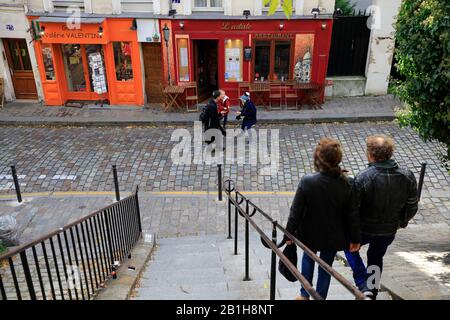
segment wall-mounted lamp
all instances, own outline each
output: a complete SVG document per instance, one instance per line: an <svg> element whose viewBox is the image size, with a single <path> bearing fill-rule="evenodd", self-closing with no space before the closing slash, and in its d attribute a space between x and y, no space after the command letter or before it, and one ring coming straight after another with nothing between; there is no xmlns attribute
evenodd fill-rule
<svg viewBox="0 0 450 320"><path fill-rule="evenodd" d="M320 13L320 9L318 8L313 8L311 12L315 19L316 18L317 18Z"/></svg>
<svg viewBox="0 0 450 320"><path fill-rule="evenodd" d="M280 21L279 24L279 28L281 31L284 27L284 21Z"/></svg>
<svg viewBox="0 0 450 320"><path fill-rule="evenodd" d="M185 23L184 25L184 21L180 21L179 23L179 27L182 29L184 29Z"/></svg>
<svg viewBox="0 0 450 320"><path fill-rule="evenodd" d="M243 11L243 15L244 15L247 20L250 15L251 15L250 10L245 10Z"/></svg>
<svg viewBox="0 0 450 320"><path fill-rule="evenodd" d="M103 35L103 28L100 26L99 26L98 30L98 34L101 38Z"/></svg>
<svg viewBox="0 0 450 320"><path fill-rule="evenodd" d="M40 29L40 33L39 31L40 36L44 36L45 34L45 26L42 26Z"/></svg>
<svg viewBox="0 0 450 320"><path fill-rule="evenodd" d="M132 21L132 26L131 24L130 30L134 30L133 31L137 30L137 21L135 17Z"/></svg>
<svg viewBox="0 0 450 320"><path fill-rule="evenodd" d="M327 26L327 22L326 21L322 21L321 25L321 29L324 30L325 30Z"/></svg>
<svg viewBox="0 0 450 320"><path fill-rule="evenodd" d="M172 16L174 18L176 13L177 13L176 9L173 9L169 10L168 16Z"/></svg>

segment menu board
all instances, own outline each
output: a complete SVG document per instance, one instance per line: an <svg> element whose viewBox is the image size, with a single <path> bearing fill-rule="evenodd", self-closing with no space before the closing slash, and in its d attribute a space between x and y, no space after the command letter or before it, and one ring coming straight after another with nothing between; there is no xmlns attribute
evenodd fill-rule
<svg viewBox="0 0 450 320"><path fill-rule="evenodd" d="M93 86L93 91L98 94L102 94L107 92L106 78L104 69L102 56L100 52L95 52L88 55L89 64L91 69L92 82Z"/></svg>
<svg viewBox="0 0 450 320"><path fill-rule="evenodd" d="M188 39L186 38L178 38L177 40L178 54L178 65L179 81L188 81L190 80L189 73L189 64L188 43Z"/></svg>
<svg viewBox="0 0 450 320"><path fill-rule="evenodd" d="M242 77L243 67L243 41L239 39L233 40L227 39L229 40L225 40L225 81L229 82L234 81L242 81L243 75Z"/></svg>

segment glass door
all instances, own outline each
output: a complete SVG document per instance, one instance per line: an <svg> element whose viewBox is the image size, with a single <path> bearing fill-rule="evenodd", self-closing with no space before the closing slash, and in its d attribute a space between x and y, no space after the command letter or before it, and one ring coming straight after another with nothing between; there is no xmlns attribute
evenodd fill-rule
<svg viewBox="0 0 450 320"><path fill-rule="evenodd" d="M68 91L75 92L86 92L88 91L85 68L83 60L84 59L83 54L82 46L78 44L62 44L62 50L65 72L67 83Z"/></svg>

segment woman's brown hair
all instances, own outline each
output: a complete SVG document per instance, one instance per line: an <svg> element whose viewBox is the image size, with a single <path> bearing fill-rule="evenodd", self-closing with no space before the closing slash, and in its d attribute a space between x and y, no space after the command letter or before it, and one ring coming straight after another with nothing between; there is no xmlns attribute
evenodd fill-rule
<svg viewBox="0 0 450 320"><path fill-rule="evenodd" d="M337 175L343 175L344 172L339 165L342 160L343 154L342 147L340 141L336 139L327 137L320 139L314 153L314 166L317 171L322 171L330 173Z"/></svg>

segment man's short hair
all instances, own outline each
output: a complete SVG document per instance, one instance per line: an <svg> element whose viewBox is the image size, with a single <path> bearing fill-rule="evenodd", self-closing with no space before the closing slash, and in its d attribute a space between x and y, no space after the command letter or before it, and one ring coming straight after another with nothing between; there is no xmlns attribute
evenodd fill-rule
<svg viewBox="0 0 450 320"><path fill-rule="evenodd" d="M391 137L384 135L371 135L366 140L367 152L376 162L380 162L388 160L393 156L395 146L394 141Z"/></svg>
<svg viewBox="0 0 450 320"><path fill-rule="evenodd" d="M215 100L216 99L221 95L220 90L214 90L212 94L212 96Z"/></svg>

